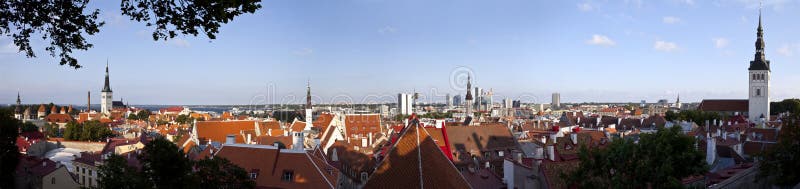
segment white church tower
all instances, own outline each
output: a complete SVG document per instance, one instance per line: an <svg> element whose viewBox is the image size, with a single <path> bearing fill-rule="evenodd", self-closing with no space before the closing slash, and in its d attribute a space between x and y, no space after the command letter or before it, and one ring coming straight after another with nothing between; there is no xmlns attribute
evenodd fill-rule
<svg viewBox="0 0 800 189"><path fill-rule="evenodd" d="M106 68L105 82L104 86L101 92L101 113L106 115L110 115L110 112L112 108L112 91L110 87L109 78L109 73L108 62Z"/></svg>
<svg viewBox="0 0 800 189"><path fill-rule="evenodd" d="M306 100L307 100L305 107L305 122L306 124L304 130L307 131L311 130L313 126L313 110L311 101L310 82L310 80L307 84L307 96Z"/></svg>
<svg viewBox="0 0 800 189"><path fill-rule="evenodd" d="M757 39L755 43L756 50L754 60L750 62L748 79L749 81L749 115L748 119L752 122L757 123L762 123L769 120L770 112L769 102L770 72L770 61L766 60L764 51L765 43L763 37L763 31L761 21L761 14L759 11L759 24L757 30Z"/></svg>

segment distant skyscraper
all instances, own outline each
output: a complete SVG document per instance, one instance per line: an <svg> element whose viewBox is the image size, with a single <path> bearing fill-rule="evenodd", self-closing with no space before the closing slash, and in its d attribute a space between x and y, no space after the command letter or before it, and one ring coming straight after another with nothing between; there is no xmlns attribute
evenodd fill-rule
<svg viewBox="0 0 800 189"><path fill-rule="evenodd" d="M503 104L504 108L513 108L513 101L509 98L504 98L503 100Z"/></svg>
<svg viewBox="0 0 800 189"><path fill-rule="evenodd" d="M454 97L453 95L452 101L452 105L455 106L461 106L463 102L464 97L461 95L455 95Z"/></svg>
<svg viewBox="0 0 800 189"><path fill-rule="evenodd" d="M481 104L483 100L482 93L482 88L476 87L474 89L474 94L473 94L475 98L474 99L474 110L480 111L481 109Z"/></svg>
<svg viewBox="0 0 800 189"><path fill-rule="evenodd" d="M551 105L553 109L560 108L560 93L553 93L552 96L552 100Z"/></svg>
<svg viewBox="0 0 800 189"><path fill-rule="evenodd" d="M413 96L415 96L411 94L399 93L398 96L398 110L400 114L405 115L409 115L413 113Z"/></svg>
<svg viewBox="0 0 800 189"><path fill-rule="evenodd" d="M110 85L109 76L109 72L108 63L107 63L105 79L105 83L103 88L101 92L101 113L108 115L110 115L110 112L113 106L112 103L113 102L112 97L113 92L112 91Z"/></svg>
<svg viewBox="0 0 800 189"><path fill-rule="evenodd" d="M749 120L752 122L768 121L770 116L769 97L769 92L771 72L770 67L770 61L765 58L765 43L763 37L763 30L761 22L761 14L759 10L759 22L757 30L757 39L755 43L755 57L753 61L750 61L749 72L748 79L749 77Z"/></svg>
<svg viewBox="0 0 800 189"><path fill-rule="evenodd" d="M445 103L447 107L448 108L452 108L453 103L453 99L451 97L449 93L447 93L446 96L446 103Z"/></svg>

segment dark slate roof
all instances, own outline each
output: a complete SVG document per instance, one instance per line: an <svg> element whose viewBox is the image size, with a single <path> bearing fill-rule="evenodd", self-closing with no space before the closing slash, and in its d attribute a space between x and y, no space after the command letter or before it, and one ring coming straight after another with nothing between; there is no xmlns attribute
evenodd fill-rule
<svg viewBox="0 0 800 189"><path fill-rule="evenodd" d="M755 60L750 62L750 65L748 70L770 70L770 61L768 60Z"/></svg>
<svg viewBox="0 0 800 189"><path fill-rule="evenodd" d="M749 102L745 99L741 100L737 99L728 99L726 100L703 100L698 107L699 110L706 111L719 111L740 112L745 112L749 111Z"/></svg>

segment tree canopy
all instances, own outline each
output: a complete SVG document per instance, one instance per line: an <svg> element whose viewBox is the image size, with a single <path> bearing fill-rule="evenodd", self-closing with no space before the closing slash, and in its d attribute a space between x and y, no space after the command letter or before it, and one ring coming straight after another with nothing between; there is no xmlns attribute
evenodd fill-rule
<svg viewBox="0 0 800 189"><path fill-rule="evenodd" d="M771 113L772 115L776 115L780 113L787 113L796 112L800 111L800 99L785 99L779 102L771 102L770 105Z"/></svg>
<svg viewBox="0 0 800 189"><path fill-rule="evenodd" d="M765 179L770 183L780 186L794 186L800 182L800 154L800 127L800 116L795 112L788 118L783 120L779 137L778 143L771 148L765 151L760 155L759 159L761 159L758 178Z"/></svg>
<svg viewBox="0 0 800 189"><path fill-rule="evenodd" d="M94 46L86 38L99 32L105 22L98 20L100 9L87 9L90 0L59 0L45 1L10 0L0 2L0 34L12 37L15 45L30 58L37 57L30 40L37 33L50 44L44 48L51 56L60 58L59 65L67 65L76 69L81 67L78 60L72 56L73 50L87 50ZM134 21L146 23L146 26L155 26L152 36L154 40L165 40L173 38L180 34L196 36L201 33L206 35L210 39L215 39L221 25L230 22L237 16L248 13L252 13L261 8L260 0L214 1L134 0L121 0L120 7L122 14Z"/></svg>
<svg viewBox="0 0 800 189"><path fill-rule="evenodd" d="M111 130L100 122L96 120L88 121L83 123L71 122L67 123L65 127L66 127L63 133L64 140L89 141L100 141L112 136L114 135Z"/></svg>
<svg viewBox="0 0 800 189"><path fill-rule="evenodd" d="M245 170L223 158L204 159L196 162L186 158L181 150L173 143L160 136L148 143L138 157L142 165L141 171L127 165L127 160L122 156L110 155L105 164L98 169L100 174L99 183L100 188L120 188L124 189L133 188L249 188L255 188L255 182L250 178Z"/></svg>
<svg viewBox="0 0 800 189"><path fill-rule="evenodd" d="M705 173L708 169L703 154L695 148L695 140L691 137L682 134L680 127L661 128L655 133L649 134L645 133L641 134L638 143L628 138L616 138L604 149L582 146L579 151L580 165L578 169L571 173L562 175L570 184L575 185L579 188L666 188L681 187L681 179L693 175Z"/></svg>
<svg viewBox="0 0 800 189"><path fill-rule="evenodd" d="M19 160L20 153L18 148L16 145L16 141L19 135L18 130L19 126L22 125L21 121L14 118L12 113L9 109L0 109L0 176L0 186L14 186L14 173Z"/></svg>

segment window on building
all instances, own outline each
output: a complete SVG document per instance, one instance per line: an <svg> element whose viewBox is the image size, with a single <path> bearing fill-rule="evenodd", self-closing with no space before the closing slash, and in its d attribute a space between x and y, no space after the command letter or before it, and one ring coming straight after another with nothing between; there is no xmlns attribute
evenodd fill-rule
<svg viewBox="0 0 800 189"><path fill-rule="evenodd" d="M284 170L282 175L282 179L280 180L287 182L292 182L293 180L294 172L291 170Z"/></svg>
<svg viewBox="0 0 800 189"><path fill-rule="evenodd" d="M752 80L756 80L757 79L756 74L753 74L752 76Z"/></svg>
<svg viewBox="0 0 800 189"><path fill-rule="evenodd" d="M257 173L250 173L250 178L255 180L257 177Z"/></svg>
<svg viewBox="0 0 800 189"><path fill-rule="evenodd" d="M56 178L54 177L52 178L51 179L51 184L56 184Z"/></svg>
<svg viewBox="0 0 800 189"><path fill-rule="evenodd" d="M756 89L756 96L761 96L761 90L760 89Z"/></svg>
<svg viewBox="0 0 800 189"><path fill-rule="evenodd" d="M365 172L361 172L360 177L362 181L366 181L367 179L367 173Z"/></svg>

